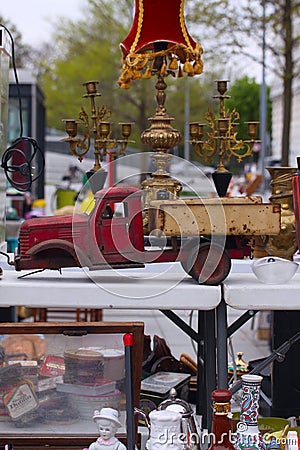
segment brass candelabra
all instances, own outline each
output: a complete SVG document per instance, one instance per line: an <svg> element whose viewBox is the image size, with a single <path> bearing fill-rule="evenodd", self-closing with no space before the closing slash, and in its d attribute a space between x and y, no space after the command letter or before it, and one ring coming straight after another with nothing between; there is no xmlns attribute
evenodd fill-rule
<svg viewBox="0 0 300 450"><path fill-rule="evenodd" d="M231 97L226 94L228 80L217 80L217 89L219 94L212 97L219 100L219 112L217 116L209 109L205 116L207 124L195 122L189 123L191 141L190 141L196 154L201 157L207 162L211 162L216 154L218 158L218 165L215 173L213 177L215 182L217 191L220 196L225 196L232 175L226 168L224 164L225 157L229 161L231 157L236 157L239 163L244 158L252 155L253 145L259 141L255 139L257 132L259 122L253 121L247 122L249 139L245 140L238 139L238 128L240 116L235 107L231 112L225 109L225 100ZM210 130L206 133L208 138L204 139L204 127L208 124ZM217 178L222 178L222 187L217 187ZM222 176L217 174L224 174Z"/></svg>
<svg viewBox="0 0 300 450"><path fill-rule="evenodd" d="M119 123L121 126L122 139L111 139L111 130L112 122L108 121L112 114L110 110L104 105L100 108L96 103L96 97L102 96L97 90L98 81L89 81L82 84L86 87L86 94L83 95L83 98L90 98L90 117L84 107L81 108L77 119L64 119L66 131L69 136L62 141L68 142L70 147L71 154L77 156L80 162L89 150L93 141L95 161L92 170L94 172L102 169L101 163L109 152L114 158L125 153L127 146L129 142L135 142L129 140L131 133L131 129L132 123ZM78 129L78 125L83 126L83 138L77 137Z"/></svg>
<svg viewBox="0 0 300 450"><path fill-rule="evenodd" d="M152 72L157 75L157 81L155 85L156 91L156 99L157 105L155 114L149 119L151 123L150 127L142 132L141 137L143 144L147 145L153 150L152 161L157 170L151 174L151 177L143 181L141 187L143 191L144 215L144 225L146 231L148 224L148 209L151 201L159 199L176 199L182 189L182 185L178 180L171 177L167 170L172 158L169 150L179 144L181 140L181 133L177 130L173 128L171 124L174 119L168 115L165 105L166 97L166 90L167 86L164 79L166 75L162 75L159 68Z"/></svg>

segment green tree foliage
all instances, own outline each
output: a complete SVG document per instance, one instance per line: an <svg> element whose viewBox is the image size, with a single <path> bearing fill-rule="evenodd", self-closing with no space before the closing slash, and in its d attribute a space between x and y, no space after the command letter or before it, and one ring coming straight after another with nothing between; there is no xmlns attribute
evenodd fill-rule
<svg viewBox="0 0 300 450"><path fill-rule="evenodd" d="M251 121L259 121L260 99L260 95L261 87L254 79L250 79L246 76L243 77L238 79L229 87L228 94L231 98L226 101L226 108L231 111L236 108L240 116L240 119L238 129L238 139L246 140L249 139L246 122ZM270 88L268 85L267 90L267 133L270 137L271 133L272 103L270 97ZM254 152L252 157L247 157L244 162L253 160L256 161L260 154ZM259 139L259 130L258 132L257 139Z"/></svg>
<svg viewBox="0 0 300 450"><path fill-rule="evenodd" d="M300 37L299 19L300 13L300 4L298 0L240 0L237 8L237 2L232 0L221 2L214 0L205 5L203 0L192 0L190 7L190 20L194 23L206 24L209 37L208 41L210 48L205 48L211 52L217 52L228 61L244 56L262 64L263 53L262 47L265 40L265 58L264 62L267 70L272 74L277 76L282 87L283 115L282 142L281 148L282 158L281 165L288 165L290 140L290 131L292 104L292 82L298 76L300 67L299 49ZM209 21L208 10L214 11ZM199 31L203 32L203 25Z"/></svg>
<svg viewBox="0 0 300 450"><path fill-rule="evenodd" d="M134 82L129 90L122 90L117 85L121 64L121 53L118 45L127 35L132 22L132 1L120 0L117 6L114 2L89 0L84 19L79 22L61 21L52 40L56 44L55 48L46 48L43 63L40 67L40 74L46 98L48 126L57 128L64 129L63 118L77 118L82 104L88 111L89 105L88 100L82 98L84 91L82 83L88 80L100 80L99 89L102 94L100 101L109 107L113 113L112 119L116 125L118 121L130 121L135 123L133 136L137 147L141 148L140 133L150 126L148 119L154 114L156 106L155 99L155 79L149 80L138 80ZM221 77L216 70L206 70L206 61L213 61L213 48L204 53L205 71L201 77L177 79L168 76L166 80L168 86L166 106L169 115L174 118L173 126L184 134L185 120L203 122L206 111L214 105L213 96L216 92L214 80ZM254 109L253 105L249 105L250 111L245 110L245 120L250 120ZM189 90L189 117L187 118L185 112L187 89ZM220 12L220 20L224 11L218 1L212 7ZM259 95L255 112L256 121L259 113ZM179 156L183 156L183 139L178 151ZM190 150L191 159L199 160L196 154ZM198 18L201 28L206 29L203 19ZM207 21L212 12L208 10L204 12ZM254 98L247 90L244 97ZM249 83L237 88L244 91ZM253 87L255 83L248 88Z"/></svg>
<svg viewBox="0 0 300 450"><path fill-rule="evenodd" d="M56 45L48 45L44 47L39 56L39 76L46 98L47 126L64 130L63 118L77 118L82 105L89 113L89 103L87 99L83 99L84 89L82 83L89 80L99 80L100 104L106 105L112 112L111 120L115 123L113 135L117 136L119 131L117 123L126 121L135 122L132 138L136 141L136 147L141 148L140 134L151 125L148 119L154 115L156 107L155 94L155 78L146 80L140 79L134 82L129 90L122 90L117 84L121 67L121 53L119 45L129 32L132 22L132 16L134 4L133 0L121 0L114 2L107 0L88 0L84 18L78 22L72 22L68 20L60 20L51 41ZM190 120L201 120L211 100L213 85L214 74L189 79L190 99ZM186 78L174 79L170 76L165 80L168 86L166 106L169 115L175 118L173 126L183 133L185 118L184 111ZM180 155L184 153L180 148Z"/></svg>
<svg viewBox="0 0 300 450"><path fill-rule="evenodd" d="M282 90L283 120L281 150L281 162L283 166L289 165L290 132L292 112L292 105L293 95L292 84L294 79L298 76L300 68L299 48L300 40L299 20L300 12L300 4L298 0L275 0L252 1L248 0L245 15L251 27L255 27L261 32L257 33L252 33L253 39L261 38L262 30L265 29L265 46L267 54L271 56L266 58L266 67L269 67L281 82ZM263 6L264 15L261 11Z"/></svg>
<svg viewBox="0 0 300 450"><path fill-rule="evenodd" d="M249 79L246 75L233 83L231 87L229 84L228 94L232 97L226 101L226 106L230 111L235 107L240 116L239 137L244 140L249 138L247 132L247 126L244 122L251 121L259 121L260 97L260 92L261 86L253 79ZM268 86L267 91L267 130L270 135L271 133L271 125L272 105L270 97L270 89Z"/></svg>
<svg viewBox="0 0 300 450"><path fill-rule="evenodd" d="M128 91L121 90L117 84L121 66L121 52L118 45L126 36L130 28L132 4L127 0L117 2L89 0L84 20L78 22L64 21L60 22L53 38L56 45L55 52L46 54L39 68L41 83L46 96L47 122L48 126L63 129L62 118L77 118L82 105L89 112L89 101L81 97L85 92L82 83L91 80L98 80L100 96L98 104L106 105L113 113L111 120L115 123L114 135L118 134L118 121L135 121L137 130L132 138L136 139L141 130L147 126L147 110L154 105L153 85L147 80L142 80Z"/></svg>

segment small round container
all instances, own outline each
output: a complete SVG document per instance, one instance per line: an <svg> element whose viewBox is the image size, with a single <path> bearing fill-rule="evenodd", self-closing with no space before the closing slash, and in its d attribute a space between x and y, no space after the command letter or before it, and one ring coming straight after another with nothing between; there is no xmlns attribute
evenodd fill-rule
<svg viewBox="0 0 300 450"><path fill-rule="evenodd" d="M100 353L103 359L103 378L106 380L111 380L116 381L123 380L125 376L125 355L124 350L115 348L95 347L87 347L88 350Z"/></svg>
<svg viewBox="0 0 300 450"><path fill-rule="evenodd" d="M103 355L103 365L104 363L103 375L104 379L111 380L116 380L114 381L122 380L125 376L125 356L123 350L115 349L102 349L101 351Z"/></svg>
<svg viewBox="0 0 300 450"><path fill-rule="evenodd" d="M103 378L103 357L102 353L86 348L82 348L74 350L68 350L64 352L65 366L64 383L78 383L89 384L94 383Z"/></svg>
<svg viewBox="0 0 300 450"><path fill-rule="evenodd" d="M282 284L290 281L295 274L298 268L298 263L285 259L278 257L273 256L271 257L267 257L261 258L257 260L253 263L251 267L253 272L258 279L260 281L267 284Z"/></svg>

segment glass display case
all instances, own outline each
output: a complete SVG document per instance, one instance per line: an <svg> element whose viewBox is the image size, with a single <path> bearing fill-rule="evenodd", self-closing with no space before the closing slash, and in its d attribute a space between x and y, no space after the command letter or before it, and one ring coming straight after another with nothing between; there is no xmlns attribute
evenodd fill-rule
<svg viewBox="0 0 300 450"><path fill-rule="evenodd" d="M12 443L14 449L49 448L61 449L66 448L82 449L89 446L97 437L97 428L93 420L94 410L99 410L103 407L110 407L118 410L121 427L118 434L126 438L126 407L125 352L123 338L128 332L133 336L132 359L132 385L134 406L139 406L142 364L144 323L137 322L96 322L90 323L80 322L48 323L8 323L0 325L0 442Z"/></svg>
<svg viewBox="0 0 300 450"><path fill-rule="evenodd" d="M8 34L4 28L0 26L0 160L7 146L7 134L8 112L9 82L9 69L11 50L11 43ZM6 181L4 172L2 168L0 168L0 249L5 250L5 215Z"/></svg>

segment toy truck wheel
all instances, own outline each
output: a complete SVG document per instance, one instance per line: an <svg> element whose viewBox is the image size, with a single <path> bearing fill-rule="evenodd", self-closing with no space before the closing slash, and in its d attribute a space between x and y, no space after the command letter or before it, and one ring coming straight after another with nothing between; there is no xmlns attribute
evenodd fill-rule
<svg viewBox="0 0 300 450"><path fill-rule="evenodd" d="M189 273L199 284L212 285L218 285L226 279L231 269L231 259L227 251L222 246L208 242L200 244L198 251L191 269Z"/></svg>
<svg viewBox="0 0 300 450"><path fill-rule="evenodd" d="M180 259L180 262L183 269L187 274L191 275L190 272L194 263L196 255L195 251L199 248L200 242L200 235L198 238L194 238L190 239L187 243L184 243L183 248L183 252L182 259Z"/></svg>

